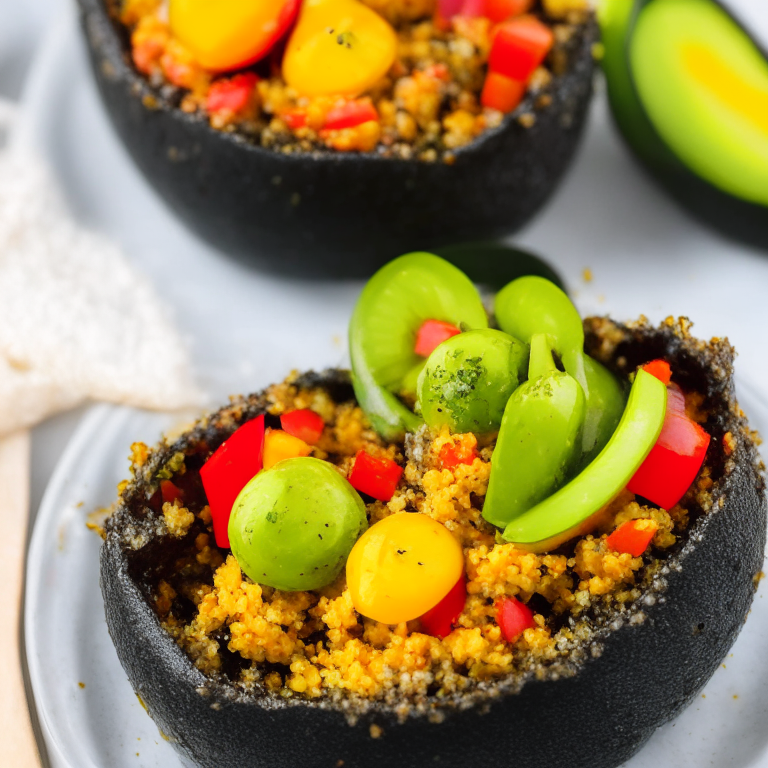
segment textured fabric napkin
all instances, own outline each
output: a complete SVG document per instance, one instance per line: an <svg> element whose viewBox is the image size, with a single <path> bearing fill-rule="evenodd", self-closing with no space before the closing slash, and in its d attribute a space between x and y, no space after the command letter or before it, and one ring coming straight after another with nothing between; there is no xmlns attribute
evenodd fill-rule
<svg viewBox="0 0 768 768"><path fill-rule="evenodd" d="M39 159L22 149L0 151L0 435L34 425L48 415L92 398L147 408L172 410L200 404L201 394L194 383L186 347L171 321L165 307L148 282L129 265L117 248L106 239L78 227L68 214L48 170Z"/></svg>

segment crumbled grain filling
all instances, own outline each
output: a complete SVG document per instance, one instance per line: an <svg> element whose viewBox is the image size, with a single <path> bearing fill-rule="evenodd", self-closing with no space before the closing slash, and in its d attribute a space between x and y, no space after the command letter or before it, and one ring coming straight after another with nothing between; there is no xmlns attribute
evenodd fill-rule
<svg viewBox="0 0 768 768"><path fill-rule="evenodd" d="M533 554L497 540L496 531L480 515L489 477L493 440L479 447L473 434L430 433L424 428L401 445L382 444L355 403L335 404L323 389L299 390L289 380L267 391L273 415L296 408L313 408L328 424L314 455L330 461L346 476L355 453L361 448L400 461L406 467L399 489L388 503L373 501L366 506L371 524L393 514L426 514L444 525L464 548L468 598L454 630L443 640L420 633L418 620L389 627L356 613L343 574L331 585L318 591L284 592L250 582L231 553L225 558L212 542L210 513L206 505L196 515L178 501L161 507L168 531L173 537L194 536L194 558L179 561L179 571L157 586L154 603L164 625L204 673L238 675L240 683L290 695L314 698L342 690L364 698L396 701L398 696L446 695L461 691L474 682L499 678L532 663L551 662L563 654L574 633L570 620L599 605L615 610L640 598L639 579L671 547L688 524L688 512L683 505L667 511L643 505L626 490L611 504L598 530L553 553ZM633 519L654 521L658 527L648 554L639 558L609 550L606 535L620 524ZM513 645L504 640L496 620L495 601L504 596L514 596L534 609L534 624ZM440 464L440 450L451 441L467 456L479 449L474 462L449 469ZM711 483L706 467L686 499L705 493ZM175 456L175 477L191 482L188 470ZM193 610L178 609L180 596ZM144 451L134 446L134 453L143 459ZM209 533L194 533L202 524ZM233 674L232 659L238 660Z"/></svg>
<svg viewBox="0 0 768 768"><path fill-rule="evenodd" d="M363 96L370 98L380 117L350 128L331 130L323 127L326 114L338 103L338 96L303 97L263 62L255 67L260 77L250 98L239 111L208 111L207 96L217 76L201 67L171 31L166 3L159 0L124 0L118 16L130 30L133 64L161 93L170 93L184 112L204 115L217 130L234 131L255 142L285 153L333 149L339 151L377 152L393 158L453 162L453 151L468 144L486 130L499 126L504 115L496 110L482 107L480 99L491 45L492 25L488 18L457 16L448 26L435 22L436 0L362 0L392 24L398 36L397 58L387 74ZM556 44L546 62L535 71L528 85L529 92L536 94L535 109L546 109L552 98L546 92L554 76L567 70L570 44L591 13L587 0L541 0L530 10L554 29ZM532 127L536 115L526 111L517 118L523 127ZM301 121L293 122L297 109L302 113Z"/></svg>

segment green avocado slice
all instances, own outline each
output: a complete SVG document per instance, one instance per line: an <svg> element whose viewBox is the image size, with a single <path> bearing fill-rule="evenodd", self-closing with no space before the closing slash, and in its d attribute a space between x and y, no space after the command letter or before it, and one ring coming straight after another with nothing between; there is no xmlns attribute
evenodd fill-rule
<svg viewBox="0 0 768 768"><path fill-rule="evenodd" d="M647 4L638 14L629 49L629 61L639 97L660 136L685 165L715 186L737 197L768 206L768 63L749 38L720 7L707 0L656 0Z"/></svg>
<svg viewBox="0 0 768 768"><path fill-rule="evenodd" d="M551 342L546 334L534 334L531 340L529 378L514 391L506 404L496 445L491 458L491 473L482 513L487 522L502 528L513 519L544 499L564 483L581 453L581 434L585 413L585 399L582 388L572 376L557 369L552 356Z"/></svg>
<svg viewBox="0 0 768 768"><path fill-rule="evenodd" d="M645 459L658 438L664 422L667 397L666 385L640 368L631 388L626 408L617 429L603 450L589 466L558 491L510 522L504 530L503 538L521 548L533 552L551 551L572 538L590 531L599 521L600 511L620 493Z"/></svg>
<svg viewBox="0 0 768 768"><path fill-rule="evenodd" d="M612 112L622 133L639 158L676 199L702 220L740 239L761 245L768 243L768 55L716 0L606 0L599 12L605 50L603 62Z"/></svg>
<svg viewBox="0 0 768 768"><path fill-rule="evenodd" d="M424 359L414 353L415 337L423 321L430 319L448 322L464 331L488 328L488 318L477 289L462 271L434 254L417 252L399 257L383 267L368 281L355 307L349 326L349 337L354 389L359 402L375 429L385 440L400 439L406 431L415 431L422 421L395 396L405 387L412 390L415 370Z"/></svg>

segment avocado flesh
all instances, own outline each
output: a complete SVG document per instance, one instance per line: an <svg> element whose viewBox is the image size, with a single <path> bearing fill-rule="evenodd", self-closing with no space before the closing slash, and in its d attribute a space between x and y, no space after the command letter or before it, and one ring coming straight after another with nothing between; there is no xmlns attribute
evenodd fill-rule
<svg viewBox="0 0 768 768"><path fill-rule="evenodd" d="M637 372L623 416L613 436L600 454L585 470L554 494L510 522L504 530L503 538L521 548L533 552L545 552L554 549L575 536L585 534L597 523L599 512L620 493L643 462L658 438L664 422L667 398L666 387L662 382L641 369Z"/></svg>
<svg viewBox="0 0 768 768"><path fill-rule="evenodd" d="M738 197L712 183L687 165L666 142L655 126L638 94L634 71L630 69L629 42L633 37L636 19L643 9L660 0L606 0L599 8L599 19L604 47L602 66L606 79L612 115L623 137L642 165L666 190L678 203L701 222L735 239L760 248L768 248L768 215L765 205ZM694 4L697 8L707 3L727 14L714 0L699 0ZM750 39L746 31L740 30L745 39ZM730 18L730 23L740 29L734 20ZM755 50L760 50L756 43L751 43Z"/></svg>
<svg viewBox="0 0 768 768"><path fill-rule="evenodd" d="M768 63L750 39L723 10L708 0L656 0L647 4L638 15L629 45L630 68L640 100L661 137L680 160L694 172L717 187L737 197L768 206Z"/></svg>

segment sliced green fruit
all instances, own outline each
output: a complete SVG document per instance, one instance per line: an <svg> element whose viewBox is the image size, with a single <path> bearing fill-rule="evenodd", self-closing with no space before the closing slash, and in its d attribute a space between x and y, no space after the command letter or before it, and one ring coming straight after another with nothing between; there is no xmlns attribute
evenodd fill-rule
<svg viewBox="0 0 768 768"><path fill-rule="evenodd" d="M332 582L341 571L354 544L367 527L365 506L360 496L344 477L329 463L315 458L305 457L284 460L268 470L259 473L243 488L233 506L228 529L232 551L243 571L255 582L288 591L317 589Z"/></svg>
<svg viewBox="0 0 768 768"><path fill-rule="evenodd" d="M550 495L563 484L581 455L581 430L585 413L585 400L582 388L571 375L557 370L552 356L551 344L545 334L532 336L528 380L516 389L506 405L497 442L491 460L492 465L488 489L483 508L483 518L501 528Z"/></svg>
<svg viewBox="0 0 768 768"><path fill-rule="evenodd" d="M426 319L446 321L464 330L487 328L487 315L475 286L459 269L439 257L426 253L413 253L398 258L383 267L367 283L356 305L350 324L350 351L355 392L361 406L370 419L374 428L387 440L400 439L405 431L413 431L421 422L394 394L413 383L410 374L423 360L414 353L416 333Z"/></svg>
<svg viewBox="0 0 768 768"><path fill-rule="evenodd" d="M432 352L418 381L418 406L425 421L432 429L446 425L455 433L473 432L483 434L495 431L499 428L507 401L527 371L528 347L510 335L496 329L482 329L459 334L442 343Z"/></svg>
<svg viewBox="0 0 768 768"><path fill-rule="evenodd" d="M586 414L582 434L582 457L580 463L581 468L586 467L600 452L610 439L619 423L625 408L627 397L626 389L622 382L600 363L589 356L584 354L584 363L589 392L586 402Z"/></svg>
<svg viewBox="0 0 768 768"><path fill-rule="evenodd" d="M494 312L500 329L528 344L535 333L547 333L555 339L555 349L562 359L565 370L575 378L587 393L588 389L583 359L584 333L581 319L577 310L567 295L549 280L536 276L525 276L512 281L496 295Z"/></svg>
<svg viewBox="0 0 768 768"><path fill-rule="evenodd" d="M602 4L600 16L605 48L604 66L613 114L627 142L650 171L664 184L674 197L703 220L739 238L762 245L768 243L768 57L722 6L713 0L610 0Z"/></svg>
<svg viewBox="0 0 768 768"><path fill-rule="evenodd" d="M503 538L521 548L533 552L551 551L572 538L588 533L599 521L600 513L625 487L651 450L661 432L666 412L667 389L663 383L642 369L638 372L631 388L627 405L619 424L605 448L589 466L558 491L510 522L504 530Z"/></svg>

